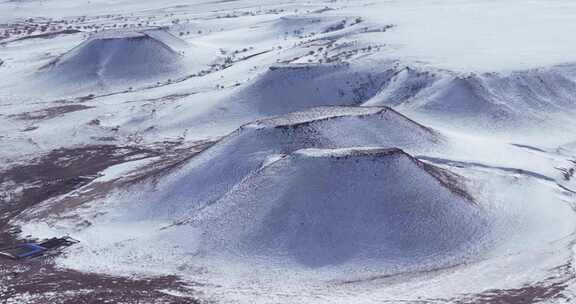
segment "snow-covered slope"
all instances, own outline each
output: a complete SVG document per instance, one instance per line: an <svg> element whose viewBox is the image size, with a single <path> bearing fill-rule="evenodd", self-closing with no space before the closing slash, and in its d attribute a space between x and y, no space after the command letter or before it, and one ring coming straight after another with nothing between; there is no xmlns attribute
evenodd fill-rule
<svg viewBox="0 0 576 304"><path fill-rule="evenodd" d="M70 234L82 242L56 258L50 267L119 275L177 275L182 281L200 283L190 290L202 300L226 303L545 303L574 302L575 181L576 45L571 39L576 7L572 1L391 0L309 1L176 1L96 0L0 1L0 190L0 203L0 235L26 239ZM50 293L43 293L41 303L57 302ZM65 180L53 168L78 175ZM71 167L76 160L92 161ZM11 302L25 302L25 294Z"/></svg>
<svg viewBox="0 0 576 304"><path fill-rule="evenodd" d="M278 115L316 106L333 105L357 105L375 95L383 84L390 72L386 70L380 71L369 71L358 70L348 64L292 64L288 65L276 65L269 68L267 72L255 79L244 89L233 97L241 99L243 103L248 103L259 113L263 115Z"/></svg>
<svg viewBox="0 0 576 304"><path fill-rule="evenodd" d="M219 200L190 218L190 225L202 228L202 250L207 255L214 255L226 260L252 259L253 266L271 262L292 269L323 268L334 269L348 275L367 270L382 274L438 267L447 262L456 263L466 255L471 256L477 254L473 248L485 241L484 236L489 230L487 218L462 187L458 178L431 166L421 163L399 149L358 148L332 150L314 149L299 150L270 164L250 175Z"/></svg>
<svg viewBox="0 0 576 304"><path fill-rule="evenodd" d="M97 34L89 38L78 46L39 69L39 76L43 82L49 82L54 85L66 87L70 86L77 90L88 89L107 88L122 85L127 86L145 80L151 81L165 75L177 76L184 63L183 57L178 48L178 42L170 41L161 35L153 34L162 30L146 30L130 32L110 32Z"/></svg>
<svg viewBox="0 0 576 304"><path fill-rule="evenodd" d="M243 126L197 157L159 184L148 197L143 215L134 210L128 213L132 216L148 218L166 217L175 220L174 216L184 217L189 215L218 199L250 174L267 163L277 158L303 148L343 148L361 146L401 147L409 151L417 151L421 152L433 149L441 144L442 136L436 132L412 121L391 109L379 107L320 107L305 111L258 121Z"/></svg>
<svg viewBox="0 0 576 304"><path fill-rule="evenodd" d="M482 73L462 74L441 70L404 67L395 72L394 76L381 87L376 95L362 105L387 105L427 120L448 120L462 124L471 132L482 130L497 133L511 133L521 129L527 135L533 128L552 128L561 133L566 133L573 127L570 117L575 113L574 94L576 87L576 77L574 79L573 64L552 67L503 73Z"/></svg>

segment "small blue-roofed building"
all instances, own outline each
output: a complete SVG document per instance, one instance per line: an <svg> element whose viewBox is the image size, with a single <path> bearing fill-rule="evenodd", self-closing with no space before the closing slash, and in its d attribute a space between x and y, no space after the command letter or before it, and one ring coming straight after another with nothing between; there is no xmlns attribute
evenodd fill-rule
<svg viewBox="0 0 576 304"><path fill-rule="evenodd" d="M23 259L37 256L43 254L47 249L39 245L31 243L27 243L0 250L0 255L3 256L14 259Z"/></svg>

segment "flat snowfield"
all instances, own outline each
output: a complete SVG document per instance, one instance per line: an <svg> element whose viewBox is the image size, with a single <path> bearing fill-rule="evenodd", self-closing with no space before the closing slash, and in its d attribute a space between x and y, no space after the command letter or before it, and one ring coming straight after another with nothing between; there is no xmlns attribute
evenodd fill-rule
<svg viewBox="0 0 576 304"><path fill-rule="evenodd" d="M70 247L53 249L31 259L13 260L0 256L0 303L257 303L434 303L481 304L576 303L576 245L576 81L576 2L567 0L531 1L436 0L224 1L180 0L0 0L0 252L23 243L38 243L53 237L69 236L79 241Z"/></svg>

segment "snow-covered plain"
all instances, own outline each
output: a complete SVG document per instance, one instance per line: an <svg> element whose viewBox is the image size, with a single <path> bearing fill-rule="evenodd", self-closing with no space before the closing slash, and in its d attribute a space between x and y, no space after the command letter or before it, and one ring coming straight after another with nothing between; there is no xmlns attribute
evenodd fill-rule
<svg viewBox="0 0 576 304"><path fill-rule="evenodd" d="M131 184L126 180L155 166L168 156L125 162L105 169L90 183L35 204L9 222L22 228L21 237L41 238L69 234L82 242L55 259L58 267L88 272L137 277L175 275L194 283L199 300L234 303L570 303L576 301L574 260L576 143L576 45L569 34L575 30L576 2L565 0L535 1L426 0L394 1L342 0L338 1L268 0L206 1L0 0L0 169L27 163L54 150L90 146L149 147L168 142L184 144L209 139L216 143L172 169Z"/></svg>

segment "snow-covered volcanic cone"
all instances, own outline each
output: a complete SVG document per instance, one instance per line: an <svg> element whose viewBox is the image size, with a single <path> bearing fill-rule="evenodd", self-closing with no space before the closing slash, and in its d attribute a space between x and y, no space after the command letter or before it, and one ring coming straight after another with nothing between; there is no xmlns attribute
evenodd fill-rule
<svg viewBox="0 0 576 304"><path fill-rule="evenodd" d="M474 253L487 231L488 223L481 210L461 186L456 175L420 162L399 149L365 148L343 149L308 149L300 150L266 166L246 178L222 198L195 215L189 223L204 231L200 240L200 251L207 256L218 256L233 260L244 259L261 259L274 264L290 265L293 269L329 267L343 268L347 271L374 271L385 273L436 267Z"/></svg>
<svg viewBox="0 0 576 304"><path fill-rule="evenodd" d="M362 105L373 106L383 105L390 106L421 121L430 121L426 117L443 122L459 122L458 128L509 132L519 130L526 134L530 129L553 128L568 133L565 137L569 138L573 128L574 102L574 93L576 89L576 67L573 63L557 66L504 73L476 73L464 74L434 69L427 69L406 67L400 70L383 85L378 93Z"/></svg>
<svg viewBox="0 0 576 304"><path fill-rule="evenodd" d="M263 115L279 115L312 107L319 106L339 105L341 106L358 105L375 95L394 72L388 69L377 70L370 67L360 67L347 64L338 63L334 64L278 64L271 67L233 97L240 100L244 104L248 104Z"/></svg>
<svg viewBox="0 0 576 304"><path fill-rule="evenodd" d="M150 31L120 32L108 32L96 34L76 47L40 69L39 75L42 79L46 78L54 83L66 85L109 87L122 83L127 84L157 78L161 76L175 75L180 71L183 57L179 50L185 43L177 38L161 30L148 30Z"/></svg>
<svg viewBox="0 0 576 304"><path fill-rule="evenodd" d="M219 198L249 174L271 161L300 149L307 148L342 148L362 146L399 147L410 152L421 152L429 149L433 149L442 143L442 135L413 121L393 110L385 107L320 107L304 111L259 121L245 125L191 161L177 172L166 178L156 187L154 192L146 196L146 208L140 209L144 214L130 210L130 217L146 218L155 217L172 219L176 216L185 217L190 214Z"/></svg>
<svg viewBox="0 0 576 304"><path fill-rule="evenodd" d="M263 274L291 269L293 275L319 276L323 279L341 279L436 269L543 244L547 239L557 238L570 228L563 216L568 208L539 199L548 186L537 181L530 183L530 193L521 197L531 200L530 208L516 198L530 180L513 178L505 188L482 184L485 189L499 191L499 200L482 194L475 178L467 178L414 158L450 150L453 139L420 124L387 107L359 107L334 106L316 108L261 120L245 125L177 168L148 182L117 189L91 204L58 213L62 205L55 201L38 206L39 214L48 215L38 218L33 210L22 213L18 222L29 234L58 235L69 233L84 243L73 256L61 259L63 265L82 270L133 273L145 265L149 271L195 274L197 268L207 269L210 275L230 277L257 269ZM488 172L486 178L500 181L504 177Z"/></svg>

